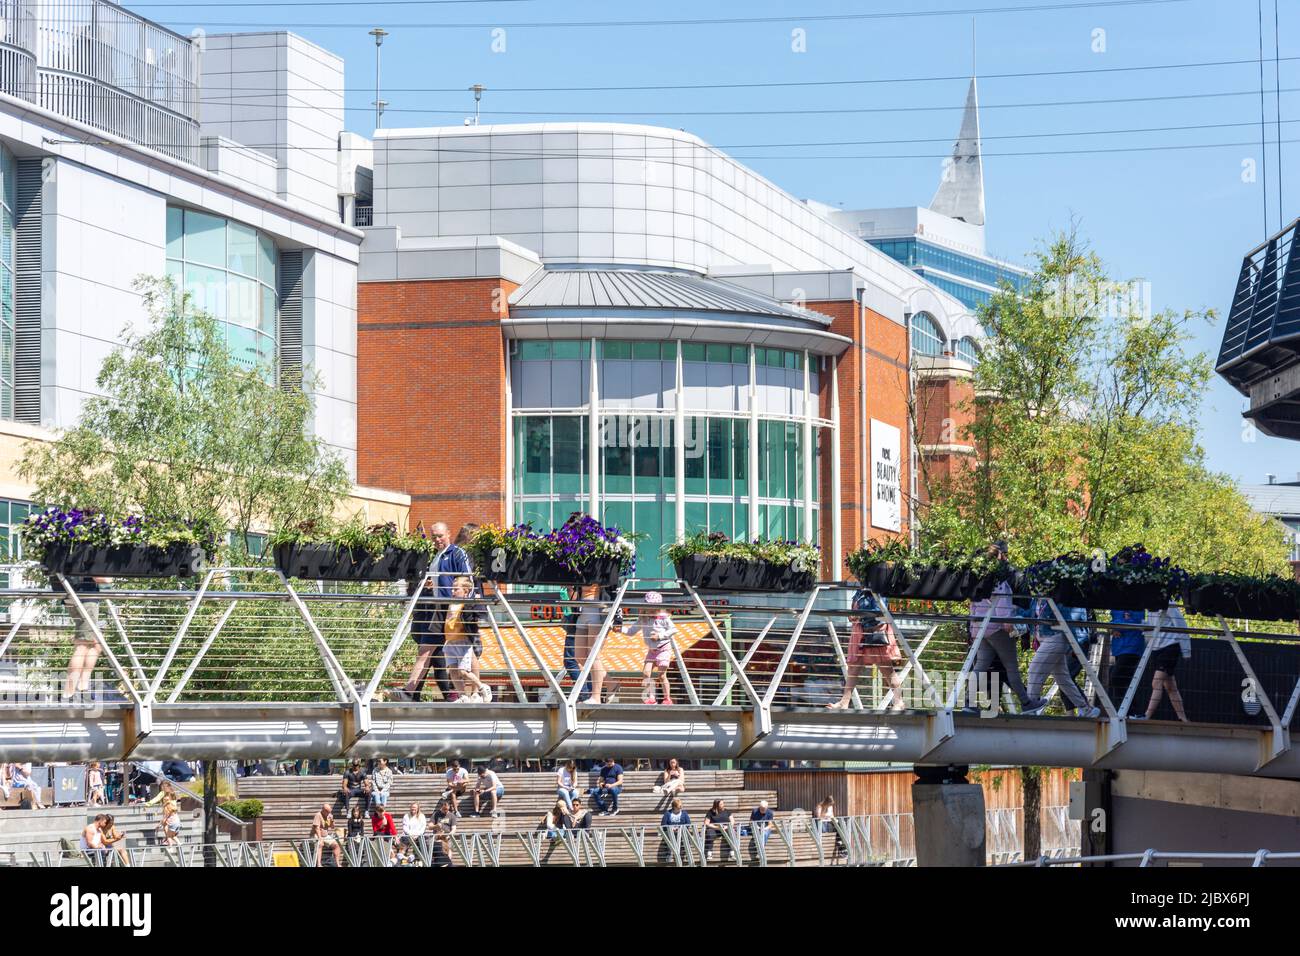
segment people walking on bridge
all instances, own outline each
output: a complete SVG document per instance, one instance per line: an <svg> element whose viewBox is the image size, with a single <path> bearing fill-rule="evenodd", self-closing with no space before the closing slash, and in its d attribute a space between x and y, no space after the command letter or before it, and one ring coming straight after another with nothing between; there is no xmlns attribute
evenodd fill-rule
<svg viewBox="0 0 1300 956"><path fill-rule="evenodd" d="M1005 579L997 584L989 598L971 601L969 632L972 641L979 641L974 667L975 672L989 675L991 690L994 683L993 675L997 663L1001 664L1008 685L1020 704L1022 714L1039 714L1045 706L1044 702L1029 695L1020 676L1016 643L1009 620L1018 616L1010 583ZM1005 563L1008 555L1007 542L1000 540L989 546L988 556ZM1000 692L992 694L991 706L998 707ZM988 624L984 623L986 617L990 618Z"/></svg>
<svg viewBox="0 0 1300 956"><path fill-rule="evenodd" d="M492 701L492 690L478 675L476 647L479 637L483 610L468 603L473 593L473 579L463 574L455 578L451 591L451 601L441 613L441 628L443 636L443 655L459 696L455 699L463 703L486 703Z"/></svg>
<svg viewBox="0 0 1300 956"><path fill-rule="evenodd" d="M1154 717L1163 698L1166 694L1178 720L1189 723L1175 675L1180 658L1191 658L1191 638L1187 633L1167 633L1163 628L1186 628L1187 624L1181 609L1171 601L1161 619L1161 612L1148 612L1147 623L1154 627L1159 624L1163 630L1152 639L1152 649L1151 666L1153 670L1152 691L1146 710L1140 719L1150 719Z"/></svg>
<svg viewBox="0 0 1300 956"><path fill-rule="evenodd" d="M84 614L79 613L73 600L70 596L63 602L74 622L73 647L61 696L65 703L73 700L76 696L89 693L91 678L100 654L100 644L90 623L99 626L99 605L97 601L80 599ZM99 593L101 584L110 584L112 579L100 577L83 577L72 582L72 590L80 595Z"/></svg>
<svg viewBox="0 0 1300 956"><path fill-rule="evenodd" d="M1112 700L1118 711L1136 674L1147 642L1142 630L1137 627L1119 627L1111 629L1110 653L1113 658L1108 689ZM1145 613L1139 610L1127 610L1117 609L1110 612L1112 625L1134 625L1144 623Z"/></svg>
<svg viewBox="0 0 1300 956"><path fill-rule="evenodd" d="M894 632L882 612L885 608L882 600L866 589L859 589L853 596L851 607L853 614L850 630L850 640L846 663L847 672L843 691L839 700L827 705L827 709L841 710L849 708L858 683L864 671L873 666L878 667L891 690L891 710L898 713L905 709L901 683L901 670L898 665L902 657Z"/></svg>
<svg viewBox="0 0 1300 956"><path fill-rule="evenodd" d="M659 592L651 591L644 595L644 605L636 619L624 632L630 636L641 636L647 649L643 664L642 703L654 705L661 702L656 700L656 681L663 690L662 705L672 705L671 688L668 674L674 658L674 641L677 629L672 617L663 606L663 597Z"/></svg>
<svg viewBox="0 0 1300 956"><path fill-rule="evenodd" d="M575 656L580 666L585 667L595 651L595 645L603 624L605 613L599 602L602 598L602 589L600 584L583 585L580 590L580 597L585 603L580 609L575 625ZM596 653L590 670L591 694L583 703L589 705L600 704L607 671L599 653ZM619 626L616 620L612 626Z"/></svg>
<svg viewBox="0 0 1300 956"><path fill-rule="evenodd" d="M424 590L416 605L411 621L410 632L417 649L417 654L406 683L402 689L393 691L393 697L398 700L417 701L421 699L424 684L431 671L444 699L450 700L453 693L452 685L446 675L442 657L441 606L436 597L436 578L431 574L424 579ZM414 594L417 584L412 581L408 584L409 594Z"/></svg>
<svg viewBox="0 0 1300 956"><path fill-rule="evenodd" d="M581 668L576 651L576 642L577 622L580 616L580 608L575 604L570 603L563 606L561 622L565 635L563 653L563 666L571 681L576 683L581 674ZM581 589L576 586L570 586L565 590L569 603L581 600ZM591 697L591 683L588 677L578 697L585 699Z"/></svg>
<svg viewBox="0 0 1300 956"><path fill-rule="evenodd" d="M1080 712L1085 717L1097 717L1100 713L1099 708L1092 707L1072 677L1067 662L1075 656L1069 640L1057 623L1034 624L1035 635L1038 645L1029 667L1028 695L1036 699L1043 699L1042 692L1049 676L1054 680L1067 710ZM1041 620L1053 619L1052 608L1045 598L1036 598L1032 606L1032 617ZM1079 614L1086 616L1086 609L1060 607L1062 618L1080 620ZM1071 628L1071 634L1078 640L1083 628Z"/></svg>
<svg viewBox="0 0 1300 956"><path fill-rule="evenodd" d="M623 788L624 776L624 768L611 757L607 757L603 765L598 772L599 778L598 785L589 792L595 804L603 814L612 816L619 814L619 796Z"/></svg>

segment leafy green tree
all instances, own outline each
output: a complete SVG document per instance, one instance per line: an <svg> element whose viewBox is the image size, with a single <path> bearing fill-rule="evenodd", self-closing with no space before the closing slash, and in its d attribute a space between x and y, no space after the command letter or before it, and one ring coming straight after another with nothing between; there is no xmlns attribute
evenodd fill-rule
<svg viewBox="0 0 1300 956"><path fill-rule="evenodd" d="M1133 286L1112 282L1098 256L1072 230L1056 235L1037 255L1037 265L1024 292L1003 288L980 316L991 335L975 368L976 397L968 439L977 450L970 466L928 486L929 504L920 511L921 536L929 543L970 549L1000 536L1010 541L1013 559L1025 563L1073 550L1112 550L1137 541L1193 570L1287 571L1286 530L1276 521L1255 515L1227 477L1207 470L1196 436L1197 417L1212 369L1206 355L1188 349L1193 323L1214 319L1212 313L1143 313L1126 293Z"/></svg>
<svg viewBox="0 0 1300 956"><path fill-rule="evenodd" d="M968 550L1000 537L1009 540L1013 560L1025 564L1069 551L1113 550L1141 541L1155 554L1170 556L1185 569L1289 573L1286 530L1278 521L1255 514L1228 477L1209 471L1196 438L1197 417L1212 368L1206 355L1188 349L1193 323L1214 319L1212 313L1166 311L1149 315L1134 307L1125 287L1111 281L1099 257L1072 230L1056 235L1040 252L1026 291L1001 290L980 316L990 335L975 369L976 398L968 437L977 452L969 467L927 487L929 503L919 514L923 542ZM1041 768L1023 767L1026 860L1038 855L1040 846Z"/></svg>
<svg viewBox="0 0 1300 956"><path fill-rule="evenodd" d="M350 488L345 466L309 429L312 405L304 390L276 387L274 366L268 362L250 366L235 359L226 347L223 327L210 316L192 308L167 279L137 279L148 318L144 328L127 328L121 345L104 362L96 381L102 394L86 400L78 424L51 443L30 443L20 463L20 473L35 483L38 503L81 506L119 515L131 511L196 521L233 530L238 550L246 551L249 531L327 517Z"/></svg>

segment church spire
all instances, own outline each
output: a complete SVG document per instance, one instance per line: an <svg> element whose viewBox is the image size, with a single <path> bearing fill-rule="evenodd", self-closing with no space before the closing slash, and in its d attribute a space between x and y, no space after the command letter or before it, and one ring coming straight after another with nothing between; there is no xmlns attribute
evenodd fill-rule
<svg viewBox="0 0 1300 956"><path fill-rule="evenodd" d="M945 161L941 182L930 204L930 210L975 225L983 226L985 221L985 210L976 77L972 76L965 105L961 127L950 158Z"/></svg>

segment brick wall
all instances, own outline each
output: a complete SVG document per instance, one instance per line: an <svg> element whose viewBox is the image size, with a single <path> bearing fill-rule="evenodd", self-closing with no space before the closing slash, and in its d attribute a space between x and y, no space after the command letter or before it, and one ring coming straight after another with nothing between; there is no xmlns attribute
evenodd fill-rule
<svg viewBox="0 0 1300 956"><path fill-rule="evenodd" d="M500 320L506 316L506 299L518 286L500 278L360 283L358 290L358 481L365 485L403 491L411 495L411 526L445 520L454 533L465 522L504 522L506 429L505 352Z"/></svg>
<svg viewBox="0 0 1300 956"><path fill-rule="evenodd" d="M907 336L904 328L867 308L865 349L861 340L860 306L853 300L810 302L807 307L832 317L831 332L851 338L855 343L838 359L841 479L841 530L843 551L847 553L862 546L864 525L868 540L890 537L891 533L870 527L870 495L863 501L863 471L870 468L870 419L874 418L900 428L902 457L901 488L905 497L910 483L910 449L907 416ZM822 436L822 462L820 497L823 507L820 533L824 548L829 548L832 539L830 507L832 442L829 433ZM826 374L821 381L821 414L830 417L830 374ZM865 385L866 393L865 417L867 422L864 448L862 426L863 416L858 397ZM903 506L903 530L907 531L907 506Z"/></svg>

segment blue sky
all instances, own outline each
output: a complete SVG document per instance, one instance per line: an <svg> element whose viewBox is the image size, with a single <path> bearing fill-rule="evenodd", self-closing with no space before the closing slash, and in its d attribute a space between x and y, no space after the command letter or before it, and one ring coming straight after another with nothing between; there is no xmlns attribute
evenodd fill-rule
<svg viewBox="0 0 1300 956"><path fill-rule="evenodd" d="M1117 277L1145 279L1155 308L1217 309L1220 323L1198 329L1196 345L1215 354L1242 254L1264 238L1256 3L1249 0L1195 0L1081 8L1071 0L886 0L882 2L582 3L553 0L445 4L146 5L125 5L182 31L286 26L346 58L350 130L372 132L374 46L366 31L377 24L391 31L382 48L387 127L455 124L472 111L471 83L485 84L484 123L588 118L682 127L731 152L793 194L851 207L928 204L958 124L971 62L970 14L819 21L818 15L982 9L976 18L990 252L1015 260L1074 218ZM1295 481L1300 468L1300 446L1262 437L1244 442L1240 415L1246 400L1216 378L1202 410L1200 433L1213 467L1245 481L1262 482L1267 471ZM821 82L951 76L922 82L699 90L503 92L507 88ZM1300 121L1282 126L1285 222L1300 214L1300 151ZM1300 2L1280 0L1281 57L1300 57ZM1268 131L1269 225L1277 230L1276 126ZM1273 0L1265 0L1266 87L1273 87ZM1245 64L1124 72L1125 67L1243 60ZM777 22L683 25L680 20L785 17ZM1300 87L1299 59L1281 64L1280 87ZM1282 118L1300 120L1298 94L1282 92ZM678 21L664 26L584 25L615 20ZM1090 75L996 76L1070 70L1111 70ZM1260 171L1255 183L1242 182L1242 163L1252 158ZM805 30L806 51L792 50L794 29ZM993 14L989 7L1058 7ZM869 141L851 146L788 146L842 141ZM1149 145L1174 149L1097 152ZM1163 130L1115 135L1105 131L1154 128ZM745 115L685 115L729 109ZM548 28L525 25L538 22L582 24ZM1248 95L1179 97L1245 91Z"/></svg>

